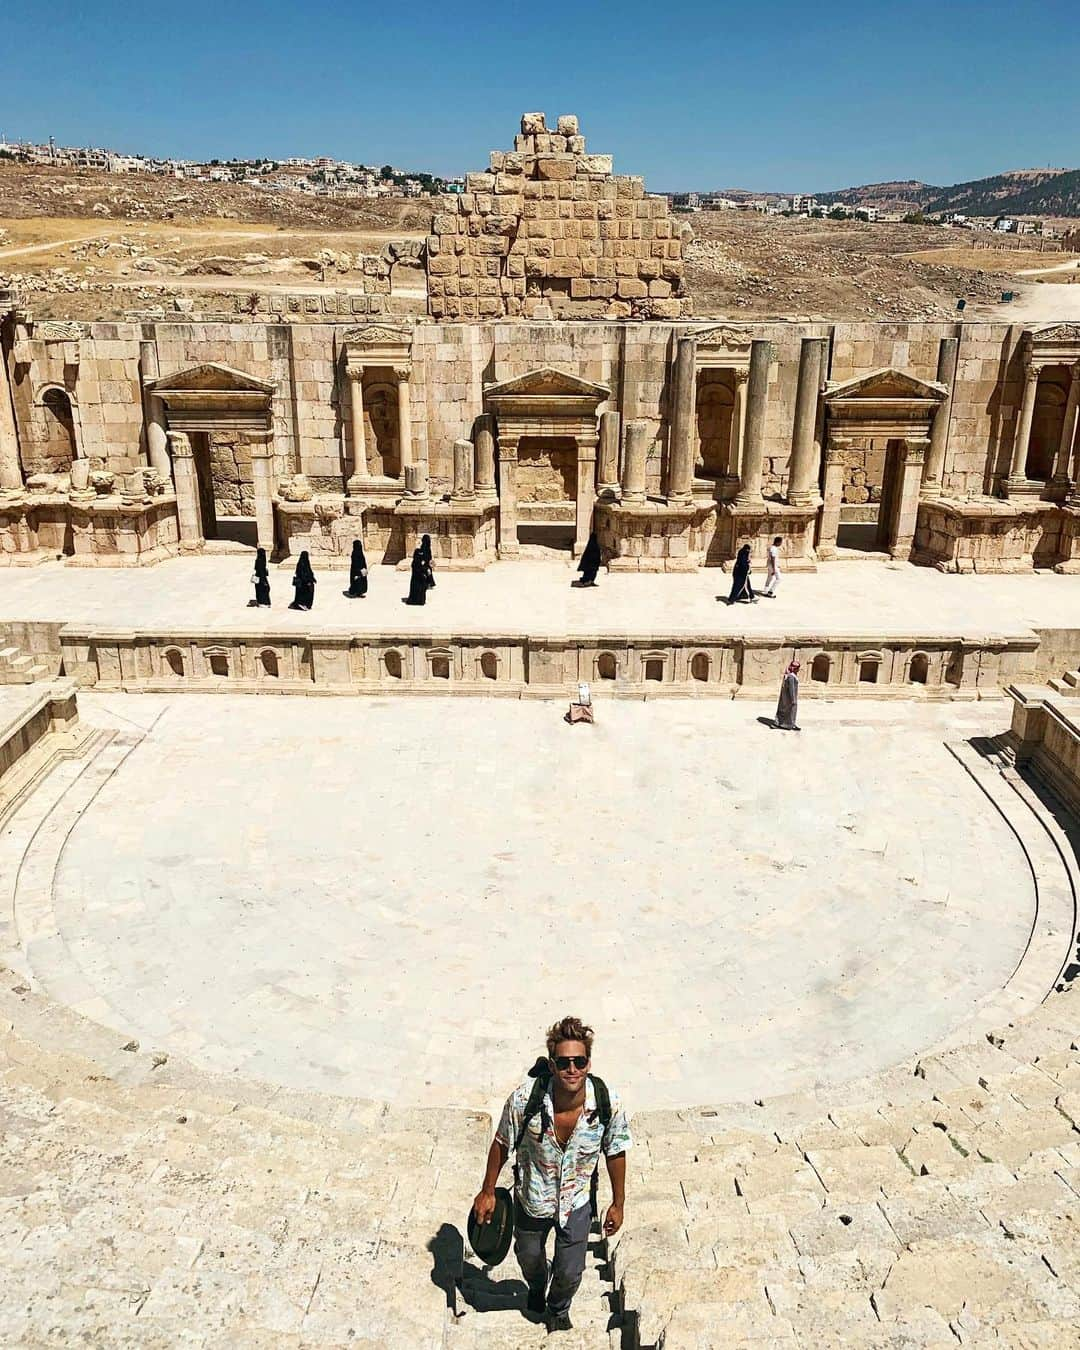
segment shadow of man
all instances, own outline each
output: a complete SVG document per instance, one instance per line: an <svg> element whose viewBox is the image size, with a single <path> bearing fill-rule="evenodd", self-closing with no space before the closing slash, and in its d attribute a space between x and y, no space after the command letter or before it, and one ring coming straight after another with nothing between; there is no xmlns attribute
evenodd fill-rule
<svg viewBox="0 0 1080 1350"><path fill-rule="evenodd" d="M433 1258L431 1282L443 1291L449 1308L455 1318L460 1318L470 1309L479 1313L517 1310L530 1321L541 1320L526 1310L527 1285L518 1277L494 1281L486 1268L465 1259L465 1243L462 1235L455 1225L444 1223L426 1245Z"/></svg>

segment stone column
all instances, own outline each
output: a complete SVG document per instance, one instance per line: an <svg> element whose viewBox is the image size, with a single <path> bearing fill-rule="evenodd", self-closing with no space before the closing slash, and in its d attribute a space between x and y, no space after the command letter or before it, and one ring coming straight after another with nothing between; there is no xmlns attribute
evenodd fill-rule
<svg viewBox="0 0 1080 1350"><path fill-rule="evenodd" d="M23 479L20 460L18 438L10 387L6 352L0 339L0 494L15 494L23 491Z"/></svg>
<svg viewBox="0 0 1080 1350"><path fill-rule="evenodd" d="M909 561L914 541L925 459L932 442L926 438L912 438L904 440L897 496L893 508L893 518L889 525L889 553L895 559Z"/></svg>
<svg viewBox="0 0 1080 1350"><path fill-rule="evenodd" d="M599 496L611 498L617 495L619 486L618 459L620 424L620 415L617 411L609 410L600 415L599 452L597 474Z"/></svg>
<svg viewBox="0 0 1080 1350"><path fill-rule="evenodd" d="M766 340L753 340L751 348L750 365L746 399L746 426L740 472L740 484L737 501L742 504L752 505L761 503L765 436L765 415L767 406L769 373L773 357L772 344Z"/></svg>
<svg viewBox="0 0 1080 1350"><path fill-rule="evenodd" d="M811 507L817 499L816 480L818 468L816 460L816 431L821 382L821 373L827 338L807 338L802 341L793 433L792 453L789 469L787 500L792 506Z"/></svg>
<svg viewBox="0 0 1080 1350"><path fill-rule="evenodd" d="M692 336L678 338L673 377L673 405L670 434L668 501L675 504L690 503L693 472L693 424L695 411L696 341Z"/></svg>
<svg viewBox="0 0 1080 1350"><path fill-rule="evenodd" d="M843 455L848 446L845 442L838 442L830 438L825 450L825 473L823 491L823 506L821 511L818 541L816 551L820 559L835 558L843 494L843 476L844 470Z"/></svg>
<svg viewBox="0 0 1080 1350"><path fill-rule="evenodd" d="M405 467L412 463L412 433L410 403L409 367L397 367L394 371L397 382L399 453L401 469L403 475Z"/></svg>
<svg viewBox="0 0 1080 1350"><path fill-rule="evenodd" d="M404 472L405 488L405 496L413 500L426 499L429 495L429 484L426 464L420 463L407 465Z"/></svg>
<svg viewBox="0 0 1080 1350"><path fill-rule="evenodd" d="M179 548L181 552L196 552L201 550L204 542L203 528L197 472L189 437L184 432L168 432L168 448L171 454L177 501L179 532Z"/></svg>
<svg viewBox="0 0 1080 1350"><path fill-rule="evenodd" d="M947 448L952 399L958 356L959 338L947 337L940 340L936 379L948 388L947 398L935 411L931 431L929 450L926 457L921 495L925 499L936 499L942 495L945 457Z"/></svg>
<svg viewBox="0 0 1080 1350"><path fill-rule="evenodd" d="M644 503L645 499L646 473L646 462L649 431L647 423L643 421L631 420L624 423L624 439L622 473L622 500L624 504Z"/></svg>
<svg viewBox="0 0 1080 1350"><path fill-rule="evenodd" d="M597 435L580 434L577 438L577 485L574 556L579 556L587 544L592 525L595 496L597 441Z"/></svg>
<svg viewBox="0 0 1080 1350"><path fill-rule="evenodd" d="M1073 444L1076 436L1078 405L1080 407L1080 361L1071 367L1071 377L1061 437L1052 477L1058 489L1057 495L1063 497L1067 494L1074 478L1072 459Z"/></svg>
<svg viewBox="0 0 1080 1350"><path fill-rule="evenodd" d="M363 367L347 368L346 372L350 387L350 407L352 430L353 471L347 483L347 492L352 495L362 492L370 478L366 456L366 446L362 379L363 381Z"/></svg>
<svg viewBox="0 0 1080 1350"><path fill-rule="evenodd" d="M250 446L258 546L266 549L269 556L273 553L275 544L275 529L273 495L275 489L272 438L272 432L248 432L247 437Z"/></svg>
<svg viewBox="0 0 1080 1350"><path fill-rule="evenodd" d="M475 456L475 489L477 497L492 500L498 496L495 481L495 453L494 420L491 414L481 414L474 422Z"/></svg>
<svg viewBox="0 0 1080 1350"><path fill-rule="evenodd" d="M749 371L745 368L735 368L732 372L734 379L733 404L729 437L728 461L724 479L724 495L729 498L737 494L739 483L739 475L742 462L746 415L746 396Z"/></svg>
<svg viewBox="0 0 1080 1350"><path fill-rule="evenodd" d="M453 456L454 478L452 500L462 502L473 501L475 497L473 469L474 449L471 440L459 439L453 443Z"/></svg>
<svg viewBox="0 0 1080 1350"><path fill-rule="evenodd" d="M499 532L498 555L502 557L514 557L518 555L516 477L518 438L509 438L500 432L498 443L499 469Z"/></svg>
<svg viewBox="0 0 1080 1350"><path fill-rule="evenodd" d="M152 340L140 341L140 361L139 366L142 390L146 454L148 464L156 473L167 481L171 480L171 468L167 445L166 415L163 401L145 387L159 377L159 364L156 342Z"/></svg>
<svg viewBox="0 0 1080 1350"><path fill-rule="evenodd" d="M1015 437L1011 463L1006 488L1006 493L1022 488L1027 485L1026 463L1036 399L1039 369L1030 362L1025 365L1025 383L1020 415Z"/></svg>

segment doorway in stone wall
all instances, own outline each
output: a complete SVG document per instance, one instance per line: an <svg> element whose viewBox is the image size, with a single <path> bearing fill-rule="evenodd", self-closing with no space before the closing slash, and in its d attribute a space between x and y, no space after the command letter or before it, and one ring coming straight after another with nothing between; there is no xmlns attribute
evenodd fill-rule
<svg viewBox="0 0 1080 1350"><path fill-rule="evenodd" d="M517 453L517 536L519 545L546 552L570 553L574 544L577 482L577 444L572 436L526 436L519 441Z"/></svg>
<svg viewBox="0 0 1080 1350"><path fill-rule="evenodd" d="M843 491L837 540L837 548L870 555L887 554L895 531L895 516L899 501L899 488L902 469L902 442L895 440L869 439L864 447L855 447L844 451Z"/></svg>
<svg viewBox="0 0 1080 1350"><path fill-rule="evenodd" d="M197 478L204 536L207 541L228 542L255 548L257 540L253 476L250 447L242 432L226 430L191 432L190 437Z"/></svg>

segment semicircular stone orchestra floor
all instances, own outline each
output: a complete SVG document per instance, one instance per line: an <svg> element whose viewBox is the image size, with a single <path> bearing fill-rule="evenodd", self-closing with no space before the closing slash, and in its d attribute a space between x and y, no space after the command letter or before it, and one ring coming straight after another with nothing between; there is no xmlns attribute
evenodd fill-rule
<svg viewBox="0 0 1080 1350"><path fill-rule="evenodd" d="M932 1046L1002 988L1022 955L1034 919L1032 878L1020 845L944 743L1005 729L1004 703L927 708L885 703L808 704L801 735L772 732L756 719L770 711L756 704L601 703L596 727L567 728L554 704L467 700L338 700L88 694L80 697L84 723L147 732L73 825L52 880L52 906L63 952L94 990L97 1020L207 1067L295 1086L415 1104L490 1106L519 1078L554 1015L582 1014L598 1029L597 1070L619 1085L634 1109L754 1098L854 1078Z"/></svg>

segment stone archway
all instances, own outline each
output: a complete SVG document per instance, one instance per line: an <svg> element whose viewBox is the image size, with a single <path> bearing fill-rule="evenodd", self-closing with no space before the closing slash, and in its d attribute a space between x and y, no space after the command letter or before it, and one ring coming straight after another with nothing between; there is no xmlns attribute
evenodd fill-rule
<svg viewBox="0 0 1080 1350"><path fill-rule="evenodd" d="M485 388L485 406L496 416L499 470L499 556L514 556L518 551L518 522L531 516L574 526L574 555L579 554L588 540L596 493L597 420L600 404L610 397L610 388L552 368L541 368ZM568 490L574 485L573 499L546 499L543 493ZM541 512L526 503L539 503Z"/></svg>
<svg viewBox="0 0 1080 1350"><path fill-rule="evenodd" d="M839 532L846 511L863 506L870 507L873 547L905 561L910 558L914 538L922 476L933 423L949 394L945 385L921 380L895 369L883 369L856 379L825 386L826 433L822 489L824 499L817 548L819 558L835 557Z"/></svg>

